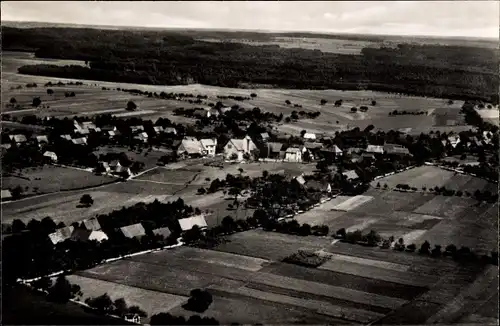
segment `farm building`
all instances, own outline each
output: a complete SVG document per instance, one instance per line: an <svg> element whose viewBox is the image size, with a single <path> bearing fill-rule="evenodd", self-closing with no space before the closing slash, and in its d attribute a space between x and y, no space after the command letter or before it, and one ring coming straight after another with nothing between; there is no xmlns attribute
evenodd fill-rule
<svg viewBox="0 0 500 326"><path fill-rule="evenodd" d="M359 177L355 170L350 170L343 173L342 173L346 178L347 180L351 181L355 181L359 179Z"/></svg>
<svg viewBox="0 0 500 326"><path fill-rule="evenodd" d="M208 110L209 114L209 117L218 117L220 115L220 111L219 110L215 108L212 108Z"/></svg>
<svg viewBox="0 0 500 326"><path fill-rule="evenodd" d="M384 147L384 151L386 154L393 155L410 155L410 153L408 149L407 148L400 145L394 144L385 144Z"/></svg>
<svg viewBox="0 0 500 326"><path fill-rule="evenodd" d="M161 126L154 126L153 129L155 132L155 133L159 134L157 133L163 133L164 131L163 127Z"/></svg>
<svg viewBox="0 0 500 326"><path fill-rule="evenodd" d="M164 237L165 239L169 237L171 233L170 229L167 227L162 227L164 228L159 228L152 230L152 233L156 235L160 235Z"/></svg>
<svg viewBox="0 0 500 326"><path fill-rule="evenodd" d="M58 158L56 154L57 153L55 153L51 151L46 151L43 155L43 156L48 158L53 162L57 162Z"/></svg>
<svg viewBox="0 0 500 326"><path fill-rule="evenodd" d="M1 190L1 196L0 196L2 200L8 200L12 199L12 194L10 190L6 189L5 190Z"/></svg>
<svg viewBox="0 0 500 326"><path fill-rule="evenodd" d="M111 170L111 169L110 165L106 162L98 162L99 169L102 171L106 172L110 172Z"/></svg>
<svg viewBox="0 0 500 326"><path fill-rule="evenodd" d="M141 223L137 223L137 224L130 225L123 227L120 228L121 233L126 237L129 238L139 238L146 235L145 230L142 224Z"/></svg>
<svg viewBox="0 0 500 326"><path fill-rule="evenodd" d="M78 228L72 232L70 239L74 241L83 241L81 242L90 241L95 241L100 242L104 240L108 240L108 236L103 231L89 230Z"/></svg>
<svg viewBox="0 0 500 326"><path fill-rule="evenodd" d="M193 116L199 118L209 118L211 116L211 112L209 110L203 109L199 108L201 109L195 109L193 112Z"/></svg>
<svg viewBox="0 0 500 326"><path fill-rule="evenodd" d="M205 155L205 151L203 148L203 146L200 141L193 137L185 137L182 141L177 150L177 155L182 156L197 157Z"/></svg>
<svg viewBox="0 0 500 326"><path fill-rule="evenodd" d="M126 178L130 177L132 174L131 170L129 167L119 166L111 173L113 173Z"/></svg>
<svg viewBox="0 0 500 326"><path fill-rule="evenodd" d="M224 157L227 159L233 159L234 156L239 161L243 160L245 154L250 155L253 151L257 149L255 144L248 135L244 139L232 139L225 145L224 150Z"/></svg>
<svg viewBox="0 0 500 326"><path fill-rule="evenodd" d="M448 140L452 147L455 148L460 142L460 137L455 135L451 135L453 136L448 136Z"/></svg>
<svg viewBox="0 0 500 326"><path fill-rule="evenodd" d="M230 107L222 107L221 109L220 107L220 111L223 115L224 114L232 110L232 108Z"/></svg>
<svg viewBox="0 0 500 326"><path fill-rule="evenodd" d="M280 159L284 158L284 152L282 156L283 143L273 142L268 142L266 148L267 146L267 157L269 158L276 159Z"/></svg>
<svg viewBox="0 0 500 326"><path fill-rule="evenodd" d="M136 126L131 126L130 128L132 132L132 133L136 133L144 131L144 127L142 125L138 125Z"/></svg>
<svg viewBox="0 0 500 326"><path fill-rule="evenodd" d="M216 153L217 139L201 139L200 142L204 150L208 156L215 156Z"/></svg>
<svg viewBox="0 0 500 326"><path fill-rule="evenodd" d="M68 134L63 135L59 136L63 139L71 141L72 139L72 137Z"/></svg>
<svg viewBox="0 0 500 326"><path fill-rule="evenodd" d="M168 127L164 128L164 133L168 134L172 134L176 135L177 134L177 130L175 128L171 127Z"/></svg>
<svg viewBox="0 0 500 326"><path fill-rule="evenodd" d="M100 224L96 218L92 218L90 219L86 219L81 222L81 226L87 230L91 230L96 231L100 230L101 228Z"/></svg>
<svg viewBox="0 0 500 326"><path fill-rule="evenodd" d="M87 143L87 139L86 137L83 137L74 139L71 140L73 144L78 145L86 145Z"/></svg>
<svg viewBox="0 0 500 326"><path fill-rule="evenodd" d="M319 192L330 193L332 190L331 186L328 182L324 181L313 180L309 180L303 185L308 189L314 190Z"/></svg>
<svg viewBox="0 0 500 326"><path fill-rule="evenodd" d="M322 143L306 142L304 145L305 148L312 154L312 158L314 159L318 158L323 148L323 144Z"/></svg>
<svg viewBox="0 0 500 326"><path fill-rule="evenodd" d="M383 154L384 152L384 150L383 146L377 145L368 145L365 151L368 153L379 154Z"/></svg>
<svg viewBox="0 0 500 326"><path fill-rule="evenodd" d="M48 138L46 135L37 135L36 137L36 141L38 144L42 144L45 143L45 144L49 143Z"/></svg>
<svg viewBox="0 0 500 326"><path fill-rule="evenodd" d="M302 162L302 150L301 152L300 148L291 148L293 147L289 148L285 151L285 159L283 160L290 162Z"/></svg>
<svg viewBox="0 0 500 326"><path fill-rule="evenodd" d="M201 229L207 228L207 224L204 215L197 215L191 217L180 219L178 221L182 231L186 231L192 229L194 225L196 225Z"/></svg>
<svg viewBox="0 0 500 326"><path fill-rule="evenodd" d="M49 234L49 238L54 245L60 242L62 242L70 238L74 230L74 226L68 226L70 227L66 227L58 229L53 233Z"/></svg>
<svg viewBox="0 0 500 326"><path fill-rule="evenodd" d="M350 155L357 153L360 153L364 151L362 148L356 147L351 147L347 149L346 153Z"/></svg>
<svg viewBox="0 0 500 326"><path fill-rule="evenodd" d="M303 139L312 141L316 140L316 134L312 133L307 133L307 132L303 135Z"/></svg>
<svg viewBox="0 0 500 326"><path fill-rule="evenodd" d="M144 142L142 143L147 143L148 141L148 134L146 132L142 132L140 133L133 138L137 139L139 139L137 140Z"/></svg>
<svg viewBox="0 0 500 326"><path fill-rule="evenodd" d="M22 144L27 142L27 139L25 135L21 134L18 134L14 135L10 135L9 137L12 142L18 144Z"/></svg>

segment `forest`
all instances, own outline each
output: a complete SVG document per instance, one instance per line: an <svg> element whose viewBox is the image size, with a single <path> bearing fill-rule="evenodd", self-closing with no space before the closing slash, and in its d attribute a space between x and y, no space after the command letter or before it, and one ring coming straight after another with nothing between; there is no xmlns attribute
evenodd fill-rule
<svg viewBox="0 0 500 326"><path fill-rule="evenodd" d="M3 50L33 51L37 57L80 60L87 62L87 66L30 65L19 68L20 73L46 76L148 84L160 84L171 85L195 83L227 87L239 87L265 84L280 88L317 89L372 90L413 95L470 100L479 100L498 103L498 49L478 48L467 46L457 46L401 44L396 47L364 48L360 55L344 55L304 49L285 49L275 45L257 46L238 43L216 43L200 41L194 38L195 34L181 31L111 30L68 28L44 28L22 29L3 27Z"/></svg>

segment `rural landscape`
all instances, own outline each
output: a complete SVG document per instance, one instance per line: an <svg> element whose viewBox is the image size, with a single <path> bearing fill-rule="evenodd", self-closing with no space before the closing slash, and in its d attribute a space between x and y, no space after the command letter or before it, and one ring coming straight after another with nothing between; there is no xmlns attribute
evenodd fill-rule
<svg viewBox="0 0 500 326"><path fill-rule="evenodd" d="M2 293L3 325L133 325L240 325L305 324L314 325L358 324L368 325L498 325L498 236L499 59L498 40L342 34L87 26L2 20L1 131Z"/></svg>

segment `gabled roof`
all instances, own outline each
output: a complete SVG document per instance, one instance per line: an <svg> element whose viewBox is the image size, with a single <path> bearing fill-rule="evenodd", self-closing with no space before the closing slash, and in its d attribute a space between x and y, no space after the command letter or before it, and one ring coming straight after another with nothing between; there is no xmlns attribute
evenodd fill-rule
<svg viewBox="0 0 500 326"><path fill-rule="evenodd" d="M207 227L207 224L204 215L197 215L191 217L180 219L178 220L182 231L186 231L192 229L194 225L196 225L201 228L203 228Z"/></svg>
<svg viewBox="0 0 500 326"><path fill-rule="evenodd" d="M395 144L385 144L384 147L384 151L389 154L409 154L409 150L405 147Z"/></svg>
<svg viewBox="0 0 500 326"><path fill-rule="evenodd" d="M323 144L321 143L307 142L304 144L305 148L312 150L311 149L315 150L313 149L319 149L323 148Z"/></svg>
<svg viewBox="0 0 500 326"><path fill-rule="evenodd" d="M90 230L94 230L96 231L101 229L101 228L100 224L96 218L92 218L90 219L86 219L82 221L82 225L85 229Z"/></svg>
<svg viewBox="0 0 500 326"><path fill-rule="evenodd" d="M246 146L245 147L245 142L249 141L249 148L251 147L255 147L255 144L248 136L242 139L232 139L227 143L231 143L234 146L237 151L244 151Z"/></svg>
<svg viewBox="0 0 500 326"><path fill-rule="evenodd" d="M68 134L64 134L66 135L61 135L60 137L67 140L72 140L71 136Z"/></svg>
<svg viewBox="0 0 500 326"><path fill-rule="evenodd" d="M368 145L366 149L366 152L373 153L383 154L384 150L383 146L379 145Z"/></svg>
<svg viewBox="0 0 500 326"><path fill-rule="evenodd" d="M206 147L211 146L216 146L217 144L217 140L215 139L201 139L200 142L202 145L202 146L206 148Z"/></svg>
<svg viewBox="0 0 500 326"><path fill-rule="evenodd" d="M305 184L305 187L309 189L322 190L326 190L328 187L328 182L311 179L312 180L308 180Z"/></svg>
<svg viewBox="0 0 500 326"><path fill-rule="evenodd" d="M164 127L164 132L168 134L169 133L177 134L177 130L175 128L171 127L166 127L165 129Z"/></svg>
<svg viewBox="0 0 500 326"><path fill-rule="evenodd" d="M286 150L286 153L301 153L301 152L300 148L290 147Z"/></svg>
<svg viewBox="0 0 500 326"><path fill-rule="evenodd" d="M11 139L13 140L17 143L22 143L27 142L27 139L25 135L21 134L17 134L15 135L11 135Z"/></svg>
<svg viewBox="0 0 500 326"><path fill-rule="evenodd" d="M142 224L141 223L137 223L137 224L130 225L122 227L120 229L123 235L128 238L141 237L145 235L145 230Z"/></svg>
<svg viewBox="0 0 500 326"><path fill-rule="evenodd" d="M1 195L0 197L5 200L6 199L10 199L12 198L12 194L10 190L6 189L2 190L1 191Z"/></svg>
<svg viewBox="0 0 500 326"><path fill-rule="evenodd" d="M282 143L274 142L269 142L268 144L267 142L268 149L269 147L269 152L276 153L281 151L283 147L283 145Z"/></svg>
<svg viewBox="0 0 500 326"><path fill-rule="evenodd" d="M201 154L203 151L203 147L200 141L199 141L194 138L184 138L181 143L181 144L178 149L182 148L189 154Z"/></svg>
<svg viewBox="0 0 500 326"><path fill-rule="evenodd" d="M167 227L162 227L164 228L159 228L152 230L153 234L157 235L161 235L165 238L168 238L170 236L171 232L169 228Z"/></svg>
<svg viewBox="0 0 500 326"><path fill-rule="evenodd" d="M347 171L343 173L342 173L347 179L348 180L354 180L359 178L358 174L354 170L351 170Z"/></svg>
<svg viewBox="0 0 500 326"><path fill-rule="evenodd" d="M72 139L73 144L79 145L83 145L87 143L87 139L85 137L81 137L83 138Z"/></svg>
<svg viewBox="0 0 500 326"><path fill-rule="evenodd" d="M342 153L343 152L337 145L333 145L332 149L333 151L334 152L338 154L338 153Z"/></svg>
<svg viewBox="0 0 500 326"><path fill-rule="evenodd" d="M53 233L49 234L49 237L53 244L58 244L56 243L62 242L70 238L74 230L74 226L70 226L58 229Z"/></svg>
<svg viewBox="0 0 500 326"><path fill-rule="evenodd" d="M51 151L48 151L44 152L43 156L51 157L55 157L53 156L57 157L56 153L55 153Z"/></svg>
<svg viewBox="0 0 500 326"><path fill-rule="evenodd" d="M71 240L78 241L92 241L94 240L100 242L104 240L108 240L108 236L102 231L89 230L78 228L73 231L73 232L71 236Z"/></svg>
<svg viewBox="0 0 500 326"><path fill-rule="evenodd" d="M47 143L49 142L47 136L45 135L40 135L36 136L36 139L38 143L42 143L43 142Z"/></svg>

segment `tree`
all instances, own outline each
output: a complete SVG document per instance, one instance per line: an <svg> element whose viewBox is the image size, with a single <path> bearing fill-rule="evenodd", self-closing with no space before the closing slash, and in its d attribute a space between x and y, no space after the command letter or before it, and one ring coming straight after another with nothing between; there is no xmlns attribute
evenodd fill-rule
<svg viewBox="0 0 500 326"><path fill-rule="evenodd" d="M302 161L309 162L311 161L311 155L309 151L306 151L303 155L302 159L304 160Z"/></svg>
<svg viewBox="0 0 500 326"><path fill-rule="evenodd" d="M416 246L413 242L412 244L408 245L406 249L408 250L406 251L413 252L416 250Z"/></svg>
<svg viewBox="0 0 500 326"><path fill-rule="evenodd" d="M128 307L124 299L122 298L118 298L120 299L116 299L113 303L114 309L114 314L118 316L122 316L126 314L128 311Z"/></svg>
<svg viewBox="0 0 500 326"><path fill-rule="evenodd" d="M365 237L368 244L372 246L376 246L381 240L381 236L376 232L373 230L371 230Z"/></svg>
<svg viewBox="0 0 500 326"><path fill-rule="evenodd" d="M300 133L300 134L303 139L304 135L308 132L306 130L302 130Z"/></svg>
<svg viewBox="0 0 500 326"><path fill-rule="evenodd" d="M228 233L233 232L236 228L236 223L232 217L231 216L228 216L224 217L221 223L222 228L223 226L224 231Z"/></svg>
<svg viewBox="0 0 500 326"><path fill-rule="evenodd" d="M43 291L48 291L52 286L52 280L49 278L45 276L32 283L32 285L35 289Z"/></svg>
<svg viewBox="0 0 500 326"><path fill-rule="evenodd" d="M138 306L134 306L136 305L129 307L127 313L132 314L136 314L141 317L147 317L147 313Z"/></svg>
<svg viewBox="0 0 500 326"><path fill-rule="evenodd" d="M89 207L93 205L94 201L90 194L84 194L80 199L80 204L86 207Z"/></svg>
<svg viewBox="0 0 500 326"><path fill-rule="evenodd" d="M201 239L203 235L198 225L194 225L192 228L184 233L183 238L185 242L190 243L197 241Z"/></svg>
<svg viewBox="0 0 500 326"><path fill-rule="evenodd" d="M54 232L57 226L55 222L53 221L51 217L47 216L48 217L43 218L40 223L40 227L41 231L47 234Z"/></svg>
<svg viewBox="0 0 500 326"><path fill-rule="evenodd" d="M17 102L16 98L13 97L9 99L11 100L9 101L11 105L12 103L13 105L17 103Z"/></svg>
<svg viewBox="0 0 500 326"><path fill-rule="evenodd" d="M137 106L133 101L128 101L126 109L129 111L133 111L136 110Z"/></svg>
<svg viewBox="0 0 500 326"><path fill-rule="evenodd" d="M353 107L349 110L353 113L356 113L357 112L357 108L355 107Z"/></svg>
<svg viewBox="0 0 500 326"><path fill-rule="evenodd" d="M100 313L104 314L113 311L113 302L107 293L106 293L102 295L94 298L87 298L85 301L86 304L95 309Z"/></svg>
<svg viewBox="0 0 500 326"><path fill-rule="evenodd" d="M372 106L374 106L378 103L374 100L372 100L371 103Z"/></svg>
<svg viewBox="0 0 500 326"><path fill-rule="evenodd" d="M213 301L212 295L208 291L199 289L195 289L190 292L190 297L187 303L182 307L188 310L194 311L200 313L201 313L208 309L208 308Z"/></svg>
<svg viewBox="0 0 500 326"><path fill-rule="evenodd" d="M77 295L81 293L79 285L71 285L64 275L60 275L57 279L55 283L49 290L48 299L54 302L61 303L65 303L72 299Z"/></svg>
<svg viewBox="0 0 500 326"><path fill-rule="evenodd" d="M346 236L346 229L344 228L340 228L342 229L337 230L336 234L338 237L345 238Z"/></svg>
<svg viewBox="0 0 500 326"><path fill-rule="evenodd" d="M252 93L249 95L253 98L257 97L257 94L256 93Z"/></svg>
<svg viewBox="0 0 500 326"><path fill-rule="evenodd" d="M38 97L34 97L36 98L33 98L32 102L32 106L34 107L38 107L40 106L42 102L40 98Z"/></svg>
<svg viewBox="0 0 500 326"><path fill-rule="evenodd" d="M288 100L287 100L284 102L288 105L289 105L292 103Z"/></svg>
<svg viewBox="0 0 500 326"><path fill-rule="evenodd" d="M298 233L299 235L303 236L307 236L311 234L311 226L309 224L305 223L304 224L300 226Z"/></svg>
<svg viewBox="0 0 500 326"><path fill-rule="evenodd" d="M321 99L320 103L321 105L325 105L327 102L327 100L323 99Z"/></svg>
<svg viewBox="0 0 500 326"><path fill-rule="evenodd" d="M69 96L71 97L75 97L77 95L73 92L71 92Z"/></svg>
<svg viewBox="0 0 500 326"><path fill-rule="evenodd" d="M441 246L439 245L435 245L435 247L431 252L431 256L434 257L440 257L441 255Z"/></svg>
<svg viewBox="0 0 500 326"><path fill-rule="evenodd" d="M10 190L12 194L13 199L17 199L20 198L23 192L23 188L19 185Z"/></svg>
<svg viewBox="0 0 500 326"><path fill-rule="evenodd" d="M266 170L265 169L262 173L262 177L265 179L267 179L269 175L269 172Z"/></svg>
<svg viewBox="0 0 500 326"><path fill-rule="evenodd" d="M26 226L24 222L18 219L15 219L12 223L12 233L18 233L24 231L26 228Z"/></svg>
<svg viewBox="0 0 500 326"><path fill-rule="evenodd" d="M427 241L425 241L421 246L420 250L419 248L419 253L422 254L429 254L430 252L430 247L431 247L429 242Z"/></svg>
<svg viewBox="0 0 500 326"><path fill-rule="evenodd" d="M55 92L51 89L47 89L47 91L46 91L48 95L53 95L54 93Z"/></svg>

